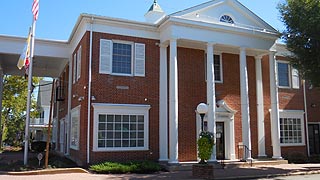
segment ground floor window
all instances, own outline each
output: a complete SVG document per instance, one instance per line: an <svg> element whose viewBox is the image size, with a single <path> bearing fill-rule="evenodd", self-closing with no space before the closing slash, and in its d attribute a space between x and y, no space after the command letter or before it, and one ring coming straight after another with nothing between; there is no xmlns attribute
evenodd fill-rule
<svg viewBox="0 0 320 180"><path fill-rule="evenodd" d="M98 103L94 105L94 150L99 151L139 150L144 150L148 149L148 124L149 122L148 117L149 105L130 105L108 104L104 104Z"/></svg>
<svg viewBox="0 0 320 180"><path fill-rule="evenodd" d="M70 144L70 148L77 150L79 149L79 145L80 129L80 106L77 107L71 110L71 132L70 137L71 139Z"/></svg>
<svg viewBox="0 0 320 180"><path fill-rule="evenodd" d="M304 120L303 111L290 111L286 110L288 111L280 111L280 137L280 141L281 145L286 146L304 145L305 144L304 135Z"/></svg>

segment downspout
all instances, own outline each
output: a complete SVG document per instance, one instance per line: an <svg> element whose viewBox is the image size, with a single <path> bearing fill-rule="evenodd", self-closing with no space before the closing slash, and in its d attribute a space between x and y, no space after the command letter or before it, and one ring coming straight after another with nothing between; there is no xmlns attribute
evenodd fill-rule
<svg viewBox="0 0 320 180"><path fill-rule="evenodd" d="M304 106L305 114L305 118L306 126L305 124L306 132L306 138L307 150L307 154L309 158L310 156L309 141L308 123L308 119L307 106L306 91L306 84L304 79L303 81L303 85L304 101Z"/></svg>
<svg viewBox="0 0 320 180"><path fill-rule="evenodd" d="M88 115L87 136L87 164L91 163L90 162L90 131L91 113L91 90L92 72L92 39L93 23L94 19L95 18L91 17L90 26L90 39L89 56L89 70L88 75L89 73L88 82Z"/></svg>

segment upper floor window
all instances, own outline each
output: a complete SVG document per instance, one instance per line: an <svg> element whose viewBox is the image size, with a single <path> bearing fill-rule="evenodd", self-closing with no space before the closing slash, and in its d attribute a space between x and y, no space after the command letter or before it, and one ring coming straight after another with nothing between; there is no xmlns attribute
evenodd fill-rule
<svg viewBox="0 0 320 180"><path fill-rule="evenodd" d="M231 23L229 24L234 24L234 20L228 15L223 15L222 17L221 15L220 22Z"/></svg>
<svg viewBox="0 0 320 180"><path fill-rule="evenodd" d="M145 76L145 44L129 42L125 41L116 41L104 39L100 39L100 57L99 72L103 74L123 75L126 76Z"/></svg>
<svg viewBox="0 0 320 180"><path fill-rule="evenodd" d="M113 43L113 49L112 68L112 73L127 74L131 75L132 73L132 49L133 47L131 43L127 44L121 43Z"/></svg>
<svg viewBox="0 0 320 180"><path fill-rule="evenodd" d="M81 55L82 47L80 46L77 51L78 52L74 53L73 58L73 83L77 82L80 78L81 72Z"/></svg>
<svg viewBox="0 0 320 180"><path fill-rule="evenodd" d="M284 61L278 61L277 66L278 64L278 86L282 88L290 88L299 89L300 83L299 74L297 69L291 67L289 63Z"/></svg>
<svg viewBox="0 0 320 180"><path fill-rule="evenodd" d="M214 55L214 70L215 82L223 83L221 82L223 82L222 69L222 60L221 55ZM205 53L205 78L207 81L207 56Z"/></svg>

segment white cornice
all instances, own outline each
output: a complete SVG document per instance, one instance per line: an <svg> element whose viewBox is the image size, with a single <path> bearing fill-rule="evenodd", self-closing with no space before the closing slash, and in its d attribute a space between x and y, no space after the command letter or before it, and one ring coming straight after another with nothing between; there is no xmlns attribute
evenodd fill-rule
<svg viewBox="0 0 320 180"><path fill-rule="evenodd" d="M173 24L186 27L190 27L209 30L214 31L226 32L234 34L238 34L243 35L256 37L274 40L278 39L280 34L277 32L267 31L256 29L238 26L234 26L219 24L214 24L206 22L197 21L175 17L171 17L165 21L160 27L159 29L161 30L168 26L172 25Z"/></svg>

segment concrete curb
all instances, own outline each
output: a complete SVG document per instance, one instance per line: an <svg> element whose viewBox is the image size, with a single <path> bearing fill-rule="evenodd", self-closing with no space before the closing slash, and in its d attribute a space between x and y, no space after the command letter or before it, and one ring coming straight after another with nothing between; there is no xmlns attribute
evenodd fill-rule
<svg viewBox="0 0 320 180"><path fill-rule="evenodd" d="M269 178L285 176L292 176L305 175L320 174L320 170L315 170L317 171L308 171L300 172L302 171L289 173L283 174L273 174L257 175L242 176L234 177L214 177L215 180L224 180L241 179L250 179L265 178Z"/></svg>
<svg viewBox="0 0 320 180"><path fill-rule="evenodd" d="M55 174L72 173L90 173L86 170L81 168L59 168L55 169L51 169L37 170L32 171L14 172L8 172L5 174L10 175L42 175Z"/></svg>

